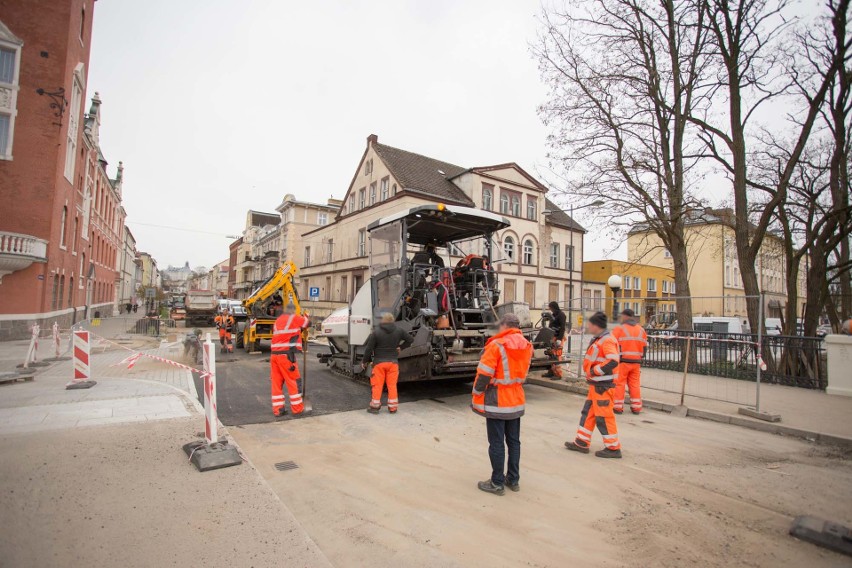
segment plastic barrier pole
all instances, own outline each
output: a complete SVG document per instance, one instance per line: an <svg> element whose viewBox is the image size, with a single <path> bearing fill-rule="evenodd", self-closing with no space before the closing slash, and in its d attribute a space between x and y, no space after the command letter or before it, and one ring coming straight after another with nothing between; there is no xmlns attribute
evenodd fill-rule
<svg viewBox="0 0 852 568"><path fill-rule="evenodd" d="M209 332L203 347L203 368L205 373L204 380L204 399L205 421L205 430L206 444L209 446L214 443L218 443L218 424L216 404L216 396L215 359L216 357L215 346L212 342Z"/></svg>
<svg viewBox="0 0 852 568"><path fill-rule="evenodd" d="M55 357L57 360L60 356L60 334L58 322L54 322L52 329L52 335L54 344L55 352Z"/></svg>
<svg viewBox="0 0 852 568"><path fill-rule="evenodd" d="M66 389L80 389L89 388L95 385L96 381L91 380L91 376L90 355L91 351L90 344L91 340L90 336L90 332L83 330L73 331L73 363L74 375L72 381L66 385Z"/></svg>

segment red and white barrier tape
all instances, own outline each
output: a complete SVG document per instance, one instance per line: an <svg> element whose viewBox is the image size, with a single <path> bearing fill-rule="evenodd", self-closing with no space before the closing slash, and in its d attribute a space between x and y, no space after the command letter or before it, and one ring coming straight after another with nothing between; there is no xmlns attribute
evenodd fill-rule
<svg viewBox="0 0 852 568"><path fill-rule="evenodd" d="M199 373L202 379L207 375L207 372L175 361L147 353L131 349L102 337L92 334L95 337L102 342L114 345L131 353L130 355L118 363L111 365L112 367L125 366L130 370L138 362L139 358L143 357L171 365L172 366L193 372Z"/></svg>

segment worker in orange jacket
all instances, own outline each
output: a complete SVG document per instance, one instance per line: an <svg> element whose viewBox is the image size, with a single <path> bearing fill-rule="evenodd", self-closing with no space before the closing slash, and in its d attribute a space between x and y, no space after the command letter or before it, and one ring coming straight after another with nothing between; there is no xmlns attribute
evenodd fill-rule
<svg viewBox="0 0 852 568"><path fill-rule="evenodd" d="M525 396L523 385L528 373L533 353L532 344L521 334L519 318L511 313L503 316L499 322L499 332L487 341L478 366L472 392L472 410L485 417L489 444L489 453L492 469L491 478L478 483L478 488L483 491L503 496L505 486L514 491L519 491L520 431L520 419L525 411ZM508 447L508 461L504 475L506 449Z"/></svg>
<svg viewBox="0 0 852 568"><path fill-rule="evenodd" d="M636 322L634 311L630 309L626 309L621 312L621 323L613 329L612 334L618 342L620 353L620 362L618 370L618 378L616 382L614 412L620 415L623 411L626 387L629 391L631 412L638 415L642 410L642 404L640 388L641 365L648 343L646 330Z"/></svg>
<svg viewBox="0 0 852 568"><path fill-rule="evenodd" d="M382 392L386 383L388 395L387 400L389 413L394 414L398 411L399 404L397 386L399 374L399 363L398 356L401 349L405 349L412 345L414 338L407 332L396 325L394 315L386 312L381 315L381 322L368 338L362 360L362 368L365 369L369 363L373 363L372 373L370 378L372 398L367 410L373 414L379 414L381 407Z"/></svg>
<svg viewBox="0 0 852 568"><path fill-rule="evenodd" d="M234 317L230 315L228 308L224 308L220 314L214 318L214 323L218 329L220 344L220 352L233 352L232 333L235 323Z"/></svg>
<svg viewBox="0 0 852 568"><path fill-rule="evenodd" d="M614 393L619 361L618 342L607 329L607 316L602 312L597 312L587 320L587 331L593 336L584 358L583 368L589 387L588 394L581 415L580 422L574 441L565 442L565 447L570 450L588 454L590 450L591 437L596 426L602 434L605 448L594 455L604 458L622 458L614 412Z"/></svg>
<svg viewBox="0 0 852 568"><path fill-rule="evenodd" d="M294 415L300 415L304 410L301 377L297 360L297 355L303 351L302 338L303 330L307 328L310 324L307 311L302 315L295 314L295 307L290 303L282 314L279 307L277 311L279 315L274 324L270 358L271 370L271 397L273 414L277 417L286 416L284 386L286 384L291 410Z"/></svg>

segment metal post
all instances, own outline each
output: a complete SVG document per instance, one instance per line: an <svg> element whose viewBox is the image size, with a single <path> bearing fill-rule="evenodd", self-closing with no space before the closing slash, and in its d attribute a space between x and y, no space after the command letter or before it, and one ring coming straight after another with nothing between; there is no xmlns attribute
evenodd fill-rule
<svg viewBox="0 0 852 568"><path fill-rule="evenodd" d="M682 379L681 395L680 402L680 406L684 406L685 392L685 388L688 370L688 366L690 357L691 349L691 341L692 337L688 335L684 357L684 363Z"/></svg>
<svg viewBox="0 0 852 568"><path fill-rule="evenodd" d="M757 346L755 354L756 372L756 393L755 410L760 413L760 402L761 362L763 344L762 344L764 324L764 292L761 290L759 297L759 301L757 337Z"/></svg>
<svg viewBox="0 0 852 568"><path fill-rule="evenodd" d="M569 273L568 324L569 331L567 340L568 356L570 358L572 342L570 331L573 327L572 312L574 292L573 285L573 278L575 259L575 254L573 237L574 231L572 227L569 231L570 236L569 237L570 242L569 246L570 250L570 257L571 263L569 267ZM570 208L570 216L572 223L574 220L574 205L572 201Z"/></svg>

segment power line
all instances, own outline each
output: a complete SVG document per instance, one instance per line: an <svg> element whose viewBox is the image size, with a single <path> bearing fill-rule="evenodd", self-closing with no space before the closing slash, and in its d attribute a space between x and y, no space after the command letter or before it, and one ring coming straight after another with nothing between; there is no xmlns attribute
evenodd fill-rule
<svg viewBox="0 0 852 568"><path fill-rule="evenodd" d="M193 229L187 229L187 228L171 226L155 224L139 222L137 221L126 221L126 224L140 225L145 226L175 230L194 233L207 234L221 236L230 238L230 236L223 233L212 232Z"/></svg>

